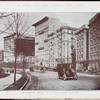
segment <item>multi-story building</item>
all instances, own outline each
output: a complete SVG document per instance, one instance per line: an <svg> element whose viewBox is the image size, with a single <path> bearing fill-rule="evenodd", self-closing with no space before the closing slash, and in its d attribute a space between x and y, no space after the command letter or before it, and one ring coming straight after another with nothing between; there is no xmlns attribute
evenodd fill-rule
<svg viewBox="0 0 100 100"><path fill-rule="evenodd" d="M44 18L32 25L35 26L35 52L36 62L35 62L37 66L42 66L54 68L57 64L57 63L61 63L62 60L64 64L65 63L68 63L66 62L71 61L71 55L70 57L71 51L71 47L70 49L71 43L72 32L73 34L75 30L76 32L76 28L73 28L68 26L64 26L65 24L61 22L60 21L60 20L54 18L44 17ZM61 27L62 26L64 27Z"/></svg>
<svg viewBox="0 0 100 100"><path fill-rule="evenodd" d="M89 27L86 25L81 26L78 30L77 30L75 34L76 34L76 64L77 68L83 70L81 69L86 70L88 69L88 64L85 64L88 62L89 54Z"/></svg>
<svg viewBox="0 0 100 100"><path fill-rule="evenodd" d="M62 23L61 24L60 20L54 18L50 18L46 16L47 17L45 17L32 25L33 26L35 26L35 55L36 59L35 64L38 66L42 66L49 67L47 66L53 67L54 65L50 62L52 62L52 58L54 58L54 51L52 49L55 47L52 45L56 44L53 42L55 42L54 38L55 30L60 27Z"/></svg>
<svg viewBox="0 0 100 100"><path fill-rule="evenodd" d="M89 20L89 59L90 65L89 63L90 70L91 68L94 69L100 70L100 13L97 13L94 17Z"/></svg>
<svg viewBox="0 0 100 100"><path fill-rule="evenodd" d="M13 62L14 60L14 39L17 37L15 36L17 35L14 34L4 37L4 62Z"/></svg>
<svg viewBox="0 0 100 100"><path fill-rule="evenodd" d="M16 34L14 34L4 37L4 62L14 62L15 61L15 41L17 39L17 35ZM26 62L34 62L34 56L27 56L27 57L25 57ZM23 55L20 54L17 58L17 62L23 62ZM34 38L31 38L31 37L23 37L21 39L23 38L23 39L31 39L31 40L34 40ZM21 42L20 44L22 44ZM21 45L22 46L22 45ZM22 48L22 47L21 48ZM27 49L26 49L27 50Z"/></svg>
<svg viewBox="0 0 100 100"><path fill-rule="evenodd" d="M72 55L72 50L71 46L73 45L75 48L75 34L76 28L68 26L64 26L60 27L60 28L57 33L57 37L58 51L58 63L71 63L72 61L72 56L71 53Z"/></svg>

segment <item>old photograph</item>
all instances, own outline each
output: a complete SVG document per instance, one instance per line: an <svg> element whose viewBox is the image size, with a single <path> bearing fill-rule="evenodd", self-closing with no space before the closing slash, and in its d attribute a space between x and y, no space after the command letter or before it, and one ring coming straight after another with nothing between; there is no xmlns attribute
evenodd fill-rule
<svg viewBox="0 0 100 100"><path fill-rule="evenodd" d="M95 99L97 98L94 99L90 98L42 98L40 99L6 99L8 100L99 100L99 98ZM5 100L5 99L1 99L4 100Z"/></svg>
<svg viewBox="0 0 100 100"><path fill-rule="evenodd" d="M0 90L2 91L17 90L25 90L23 91L29 90L33 91L38 90L51 90L55 91L64 90L100 90L100 13L98 12L29 12L24 12L20 13L16 12L1 12L0 15ZM65 100L100 100L98 99L62 99ZM41 99L44 100L49 100L47 99ZM56 100L60 100L58 99L53 99Z"/></svg>

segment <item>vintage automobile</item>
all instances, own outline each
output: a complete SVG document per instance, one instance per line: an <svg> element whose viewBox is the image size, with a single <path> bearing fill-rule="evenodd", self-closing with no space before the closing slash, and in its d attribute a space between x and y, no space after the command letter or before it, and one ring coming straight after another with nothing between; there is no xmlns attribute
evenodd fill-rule
<svg viewBox="0 0 100 100"><path fill-rule="evenodd" d="M57 66L57 70L59 79L68 80L77 80L78 78L76 71L72 66L72 64L68 63L64 63L66 64L58 64Z"/></svg>
<svg viewBox="0 0 100 100"><path fill-rule="evenodd" d="M34 72L34 68L32 66L30 69L31 72Z"/></svg>

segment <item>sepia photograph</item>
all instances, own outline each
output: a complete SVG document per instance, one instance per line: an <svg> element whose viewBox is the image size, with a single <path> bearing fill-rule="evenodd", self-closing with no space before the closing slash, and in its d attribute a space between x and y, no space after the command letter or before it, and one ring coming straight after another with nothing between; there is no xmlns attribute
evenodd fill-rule
<svg viewBox="0 0 100 100"><path fill-rule="evenodd" d="M38 90L51 90L55 91L66 90L66 91L71 90L100 90L100 12L1 12L0 15L0 91L20 90L24 91L29 90L33 91ZM68 98L64 99L27 99L29 100L100 100L98 99L75 99ZM13 99L16 100L18 99Z"/></svg>
<svg viewBox="0 0 100 100"><path fill-rule="evenodd" d="M100 100L97 98L98 99L86 98L41 98L39 99L6 99L8 100ZM4 99L2 99L2 100L6 100ZM0 99L0 100L1 100L1 99Z"/></svg>

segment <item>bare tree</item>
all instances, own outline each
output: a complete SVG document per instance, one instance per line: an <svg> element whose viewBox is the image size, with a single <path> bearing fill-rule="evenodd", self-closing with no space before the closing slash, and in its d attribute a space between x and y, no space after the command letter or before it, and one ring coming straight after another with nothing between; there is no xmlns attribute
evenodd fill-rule
<svg viewBox="0 0 100 100"><path fill-rule="evenodd" d="M13 14L14 13L9 13L1 12L0 15L0 19L6 17L7 17Z"/></svg>
<svg viewBox="0 0 100 100"><path fill-rule="evenodd" d="M0 32L1 34L6 33L10 35L12 35L16 36L16 39L21 38L29 34L29 33L33 33L32 29L31 31L32 20L34 19L30 20L26 13L11 13L13 14L9 14L11 15L5 18L1 20L3 20L4 29L2 30L1 28ZM15 61L14 72L14 82L16 85L16 69L17 59L20 54L15 52L14 48L11 48L14 46L11 47L9 44L8 47L12 52L14 55L15 59L14 63ZM13 44L14 44L14 41L9 41ZM0 15L3 16L3 14Z"/></svg>

